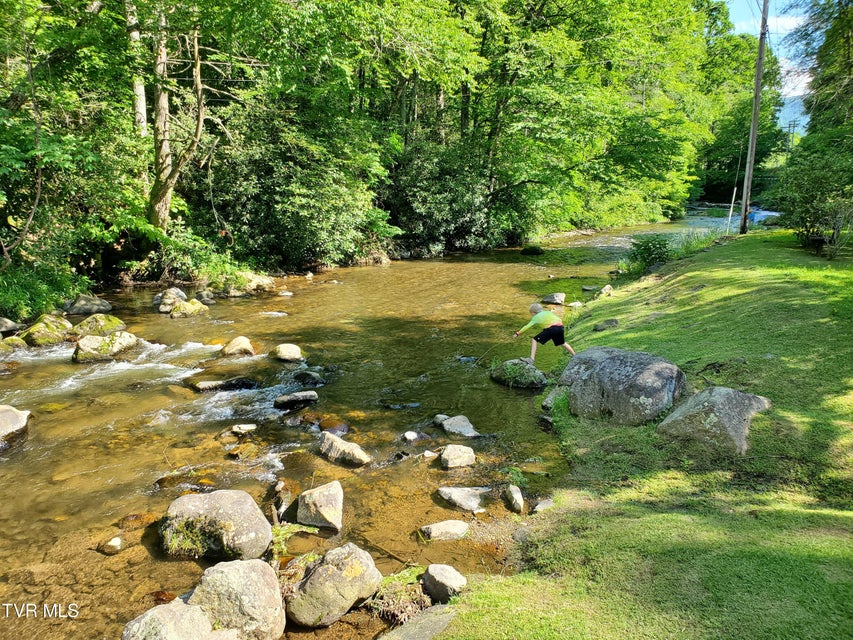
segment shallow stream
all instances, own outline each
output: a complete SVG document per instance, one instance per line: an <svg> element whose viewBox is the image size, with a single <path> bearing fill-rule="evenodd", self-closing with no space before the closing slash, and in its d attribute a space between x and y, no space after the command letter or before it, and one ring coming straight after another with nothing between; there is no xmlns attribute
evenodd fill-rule
<svg viewBox="0 0 853 640"><path fill-rule="evenodd" d="M675 231L716 222L693 221L603 234L564 236L550 240L545 255L526 258L514 250L342 269L278 280L276 292L247 298L219 299L207 317L173 320L154 311L152 290L112 291L104 295L131 331L146 342L130 356L109 364L73 365L73 345L19 351L0 360L0 403L31 411L28 440L0 459L0 639L35 633L45 638L118 638L125 623L157 603L167 593L180 594L194 586L206 563L166 559L160 552L154 522L175 498L188 490L241 487L265 505L277 480L284 480L293 494L338 478L345 491L344 529L336 535L300 535L290 541L289 552L322 551L350 540L371 552L384 575L399 570L407 562L452 564L464 573L509 571L499 526L510 514L496 494L477 517L453 509L436 494L438 486L500 486L514 473L526 478L526 498L532 504L563 483L568 470L553 437L539 428L539 395L494 385L486 372L492 361L529 355L529 339L513 340L511 334L528 320L527 307L545 293L565 291L568 301L589 299L582 285L604 285L634 232ZM298 388L291 369L266 355L279 343L298 343L311 367L321 367L325 383L307 421L297 425L272 406L276 396ZM431 425L434 414L466 415L484 437L470 442L479 456L475 468L445 471L421 454L456 441ZM355 470L330 463L316 455L316 435L306 422L347 423L348 436L373 455L377 463ZM417 534L419 526L447 519L471 520L474 534L462 542L424 543ZM221 379L238 375L257 380L259 389L199 394L187 386L194 379ZM242 422L259 425L249 441L258 448L234 459L233 442L218 435ZM371 637L382 625L357 618L344 628L337 624L327 637ZM240 334L249 338L258 356L225 359L218 354L221 346ZM550 345L538 349L537 366L546 372L558 365L563 352ZM120 534L127 548L112 557L97 551L98 544ZM399 439L409 429L431 436L410 446ZM550 262L551 251L568 249L572 259ZM577 351L584 348L583 336L566 335ZM287 637L316 636L288 628Z"/></svg>

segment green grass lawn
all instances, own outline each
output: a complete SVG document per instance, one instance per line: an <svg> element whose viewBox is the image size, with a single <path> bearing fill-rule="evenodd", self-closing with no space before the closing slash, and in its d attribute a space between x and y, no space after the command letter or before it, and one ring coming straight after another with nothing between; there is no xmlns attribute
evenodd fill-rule
<svg viewBox="0 0 853 640"><path fill-rule="evenodd" d="M665 357L684 369L694 391L714 383L769 397L774 407L753 419L747 456L739 458L695 459L657 433L653 424L628 429L571 417L563 404L555 408L557 436L571 467L569 476L555 480L555 509L527 519L530 538L518 549L520 571L515 575L478 577L458 601L460 614L441 638L661 638L828 639L853 638L853 321L853 266L849 256L830 262L801 251L790 232L753 233L665 266L659 273L618 287L614 296L593 301L568 333L576 350L598 345L648 351ZM592 325L608 318L619 319L617 328L593 333Z"/></svg>

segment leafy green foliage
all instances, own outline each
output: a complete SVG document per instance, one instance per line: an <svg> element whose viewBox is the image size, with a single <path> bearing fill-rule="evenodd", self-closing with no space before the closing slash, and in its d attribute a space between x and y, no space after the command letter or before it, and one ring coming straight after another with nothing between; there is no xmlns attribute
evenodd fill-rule
<svg viewBox="0 0 853 640"><path fill-rule="evenodd" d="M21 264L17 263L10 268L0 273L0 315L16 321L31 319L43 313L59 307L64 300L74 298L79 293L86 290L90 284L87 279L73 272L68 267L59 271L54 264L36 263Z"/></svg>

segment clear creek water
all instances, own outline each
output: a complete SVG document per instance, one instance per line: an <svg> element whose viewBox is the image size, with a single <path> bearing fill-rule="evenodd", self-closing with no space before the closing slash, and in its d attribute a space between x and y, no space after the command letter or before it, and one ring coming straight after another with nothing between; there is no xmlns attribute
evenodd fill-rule
<svg viewBox="0 0 853 640"><path fill-rule="evenodd" d="M559 237L545 245L551 250L569 247L577 259L549 265L549 254L529 259L512 250L369 267L348 268L278 280L278 292L247 298L219 299L206 318L171 319L154 311L151 290L109 292L104 296L131 331L146 342L131 355L111 363L73 364L73 344L15 352L0 359L0 403L31 411L28 440L0 461L0 640L33 633L45 638L118 638L125 623L155 604L164 592L179 594L191 589L207 565L203 562L166 559L160 551L154 522L181 492L219 488L244 488L265 506L276 480L283 479L293 494L338 478L345 491L344 529L336 535L300 535L291 540L289 552L322 551L350 540L370 551L384 575L401 569L405 562L452 564L464 573L507 571L502 540L488 533L511 515L497 496L487 499L486 513L475 516L453 509L436 494L439 486L497 486L507 481L507 468L519 468L528 481L527 499L533 503L563 481L569 471L552 437L538 427L539 395L498 386L487 378L490 362L529 355L529 339L512 340L512 332L528 321L527 306L545 292L566 291L567 301L587 299L582 284L603 285L636 229L615 233ZM375 456L376 464L356 470L329 463L316 454L316 434L272 407L276 396L298 388L291 369L266 355L279 343L300 344L311 367L321 367L328 384L319 388L313 421L344 422L351 428L347 437ZM457 441L431 425L434 414L466 415L485 437L468 442L479 455L476 467L447 471L420 454ZM471 520L474 534L462 542L424 543L416 533L420 526L447 519ZM261 383L258 389L201 394L189 389L191 379L219 379L247 375ZM216 436L241 422L259 425L249 440L258 448L239 460L228 454L233 442ZM238 335L249 337L258 356L222 359L219 348ZM537 364L545 372L557 365L563 352L550 345L538 349ZM127 548L112 557L97 551L98 545L120 534ZM346 632L333 627L328 637L372 637L353 623ZM399 439L406 430L421 430L431 437L408 446ZM698 222L639 228L639 232L676 231ZM569 331L568 338L578 350L585 345ZM288 629L288 637L316 636Z"/></svg>

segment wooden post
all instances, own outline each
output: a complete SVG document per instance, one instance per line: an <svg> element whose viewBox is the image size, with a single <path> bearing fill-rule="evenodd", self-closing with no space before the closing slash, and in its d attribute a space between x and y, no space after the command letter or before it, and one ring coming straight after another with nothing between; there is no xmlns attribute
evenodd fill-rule
<svg viewBox="0 0 853 640"><path fill-rule="evenodd" d="M767 20L769 8L769 0L763 0L761 27L758 55L755 74L753 108L746 171L744 181L741 216L740 234L746 234L748 226L748 215L750 203L751 187L755 157L755 153L760 106L760 100L762 84L764 54L765 50L767 27Z"/></svg>

